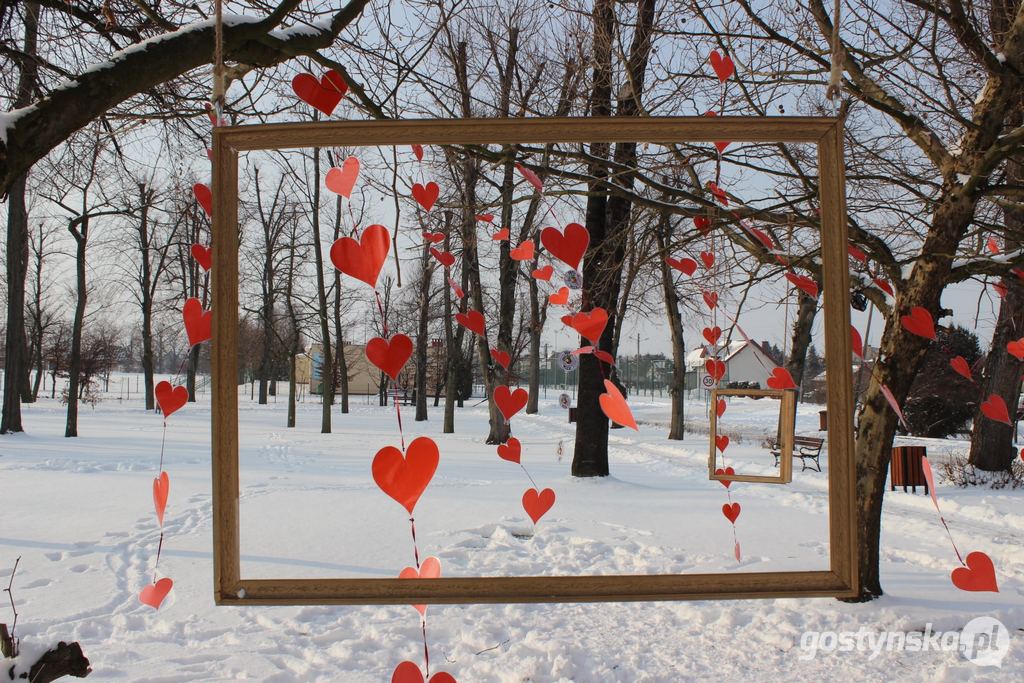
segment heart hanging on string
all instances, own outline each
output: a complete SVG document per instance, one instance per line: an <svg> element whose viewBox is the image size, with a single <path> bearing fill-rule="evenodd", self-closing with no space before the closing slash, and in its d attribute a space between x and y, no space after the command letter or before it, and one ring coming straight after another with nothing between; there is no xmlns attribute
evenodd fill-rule
<svg viewBox="0 0 1024 683"><path fill-rule="evenodd" d="M312 74L302 73L295 76L292 81L292 88L298 98L318 110L326 116L330 116L344 96L348 89L348 85L340 73L333 69L326 72L319 81Z"/></svg>
<svg viewBox="0 0 1024 683"><path fill-rule="evenodd" d="M411 567L405 567L399 574L399 579L435 579L440 577L441 573L441 567L439 559L433 556L424 559L419 568ZM412 606L423 616L425 616L426 604L413 604Z"/></svg>
<svg viewBox="0 0 1024 683"><path fill-rule="evenodd" d="M436 182L431 181L424 186L419 183L415 183L412 187L412 194L414 198L424 210L429 212L434 205L439 195L439 187Z"/></svg>
<svg viewBox="0 0 1024 683"><path fill-rule="evenodd" d="M970 381L974 381L971 369L966 359L961 356L956 356L950 360L950 367L961 376Z"/></svg>
<svg viewBox="0 0 1024 683"><path fill-rule="evenodd" d="M728 55L724 55L717 50L713 50L710 55L710 62L720 82L725 82L735 73L735 66L732 59Z"/></svg>
<svg viewBox="0 0 1024 683"><path fill-rule="evenodd" d="M193 258L203 269L205 271L210 272L212 265L212 248L199 244L193 244L191 247L191 254Z"/></svg>
<svg viewBox="0 0 1024 683"><path fill-rule="evenodd" d="M165 577L143 588L139 594L139 599L141 603L149 606L158 610L161 605L173 586L173 581L169 578Z"/></svg>
<svg viewBox="0 0 1024 683"><path fill-rule="evenodd" d="M541 242L551 255L564 263L570 268L574 270L578 269L581 261L589 245L590 237L589 232L583 225L576 223L569 223L563 232L553 227L546 227L541 232Z"/></svg>
<svg viewBox="0 0 1024 683"><path fill-rule="evenodd" d="M397 380L398 375L406 364L411 356L413 349L413 344L411 338L404 334L397 334L388 339L375 337L368 341L365 348L366 357L370 362L393 380Z"/></svg>
<svg viewBox="0 0 1024 683"><path fill-rule="evenodd" d="M604 385L606 393L599 395L599 404L604 414L614 423L639 431L638 426L624 397L616 385L605 378Z"/></svg>
<svg viewBox="0 0 1024 683"><path fill-rule="evenodd" d="M543 192L543 184L540 178L530 169L520 163L516 163L515 167L532 186L539 192Z"/></svg>
<svg viewBox="0 0 1024 683"><path fill-rule="evenodd" d="M705 371L717 384L724 375L726 370L726 366L724 362L719 359L714 358L710 358L705 361Z"/></svg>
<svg viewBox="0 0 1024 683"><path fill-rule="evenodd" d="M351 199L351 194L358 176L360 168L359 159L353 156L348 156L340 168L336 167L329 170L326 175L325 180L325 186L331 191L348 199Z"/></svg>
<svg viewBox="0 0 1024 683"><path fill-rule="evenodd" d="M734 502L732 503L723 504L722 509L723 514L731 523L735 524L736 519L740 516L741 508L740 503Z"/></svg>
<svg viewBox="0 0 1024 683"><path fill-rule="evenodd" d="M548 488L539 491L535 488L526 489L522 498L522 504L524 509L535 525L551 508L554 504L556 499L555 493L552 489Z"/></svg>
<svg viewBox="0 0 1024 683"><path fill-rule="evenodd" d="M502 228L496 232L491 235L492 241L502 241L510 239L510 232L509 228Z"/></svg>
<svg viewBox="0 0 1024 683"><path fill-rule="evenodd" d="M549 281L553 273L553 266L549 265L533 270L531 274L534 279L545 281Z"/></svg>
<svg viewBox="0 0 1024 683"><path fill-rule="evenodd" d="M766 381L767 386L772 389L779 390L796 389L797 387L790 372L785 368L777 367L773 369L770 377Z"/></svg>
<svg viewBox="0 0 1024 683"><path fill-rule="evenodd" d="M455 314L455 318L458 323L467 329L481 337L484 336L485 322L483 314L475 310L470 310L465 313L459 313Z"/></svg>
<svg viewBox="0 0 1024 683"><path fill-rule="evenodd" d="M535 244L532 239L528 239L515 248L510 250L509 255L512 260L521 261L533 260L535 253Z"/></svg>
<svg viewBox="0 0 1024 683"><path fill-rule="evenodd" d="M603 308L597 307L587 312L581 312L571 316L569 326L576 330L581 336L589 340L595 345L599 344L601 335L604 331L608 321L608 314Z"/></svg>
<svg viewBox="0 0 1024 683"><path fill-rule="evenodd" d="M411 516L418 501L434 475L439 461L439 452L435 442L427 436L416 437L409 445L404 458L398 449L392 446L387 446L379 450L373 460L371 469L374 480L382 491L400 504Z"/></svg>
<svg viewBox="0 0 1024 683"><path fill-rule="evenodd" d="M569 294L569 288L564 286L559 289L557 293L549 295L548 300L553 305L564 305L568 302Z"/></svg>
<svg viewBox="0 0 1024 683"><path fill-rule="evenodd" d="M157 517L159 526L163 526L164 515L169 493L169 476L166 471L162 471L153 481L153 497L155 513Z"/></svg>
<svg viewBox="0 0 1024 683"><path fill-rule="evenodd" d="M165 419L181 408L187 403L188 397L188 392L185 386L172 386L170 382L163 380L158 383L154 389L154 396Z"/></svg>
<svg viewBox="0 0 1024 683"><path fill-rule="evenodd" d="M688 258L677 259L670 257L666 257L666 263L671 267L679 271L688 276L692 276L697 268L697 263L695 260Z"/></svg>
<svg viewBox="0 0 1024 683"><path fill-rule="evenodd" d="M391 236L383 225L375 224L367 227L363 232L358 242L352 237L342 237L333 243L330 252L331 261L339 271L365 283L372 287L376 286L377 280L390 250Z"/></svg>
<svg viewBox="0 0 1024 683"><path fill-rule="evenodd" d="M910 314L901 316L900 320L902 325L908 332L924 338L932 340L936 339L936 333L932 316L930 312L925 308L920 306L912 307Z"/></svg>
<svg viewBox="0 0 1024 683"><path fill-rule="evenodd" d="M445 237L444 233L437 232L424 231L422 234L426 241L432 244L437 244L444 241Z"/></svg>
<svg viewBox="0 0 1024 683"><path fill-rule="evenodd" d="M723 468L717 468L715 471L716 476L730 476L735 474L734 468L730 467ZM730 488L732 481L728 479L721 479L717 480L726 488Z"/></svg>
<svg viewBox="0 0 1024 683"><path fill-rule="evenodd" d="M702 334L706 341L713 346L717 344L722 332L721 328L718 325L710 328L708 327L703 328Z"/></svg>
<svg viewBox="0 0 1024 683"><path fill-rule="evenodd" d="M521 463L521 443L516 437L510 437L506 443L497 445L497 453L500 458L517 464Z"/></svg>
<svg viewBox="0 0 1024 683"><path fill-rule="evenodd" d="M812 298L817 298L819 291L818 285L812 278L791 272L787 272L784 277L806 294Z"/></svg>
<svg viewBox="0 0 1024 683"><path fill-rule="evenodd" d="M959 590L975 592L999 592L993 562L987 554L979 551L975 551L968 554L965 559L966 567L960 567L953 570L951 577L953 583Z"/></svg>
<svg viewBox="0 0 1024 683"><path fill-rule="evenodd" d="M207 215L207 216L212 217L212 194L210 189L207 185L200 183L195 183L193 187L194 196Z"/></svg>
<svg viewBox="0 0 1024 683"><path fill-rule="evenodd" d="M494 361L505 369L508 370L511 358L509 353L496 349L490 349L490 356Z"/></svg>
<svg viewBox="0 0 1024 683"><path fill-rule="evenodd" d="M403 661L396 668L392 675L391 683L425 683L425 680L418 666L412 662L408 661ZM455 678L446 672L438 672L429 678L429 683L457 683Z"/></svg>
<svg viewBox="0 0 1024 683"><path fill-rule="evenodd" d="M190 346L194 346L210 339L212 334L212 312L203 309L202 304L199 299L193 297L186 300L182 310L183 321Z"/></svg>
<svg viewBox="0 0 1024 683"><path fill-rule="evenodd" d="M1000 422L1012 427L1006 403L1004 399L999 395L993 393L981 404L980 408L984 416L995 421Z"/></svg>
<svg viewBox="0 0 1024 683"><path fill-rule="evenodd" d="M526 406L529 396L527 390L521 387L517 388L513 391L508 385L500 385L494 389L494 400L499 410L507 421L511 420L513 416Z"/></svg>
<svg viewBox="0 0 1024 683"><path fill-rule="evenodd" d="M450 268L455 262L455 256L447 251L441 251L432 247L428 251L440 264L446 268Z"/></svg>

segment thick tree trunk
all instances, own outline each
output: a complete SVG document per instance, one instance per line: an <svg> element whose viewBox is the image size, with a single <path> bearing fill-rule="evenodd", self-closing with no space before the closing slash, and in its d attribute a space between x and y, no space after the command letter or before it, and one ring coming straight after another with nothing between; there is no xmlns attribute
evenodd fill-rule
<svg viewBox="0 0 1024 683"><path fill-rule="evenodd" d="M666 313L671 335L673 362L673 369L670 387L671 404L669 440L679 440L685 439L685 360L686 354L684 334L678 296L675 286L672 270L666 261L668 254L668 244L671 233L671 218L666 214L661 217L661 223L657 232L658 250Z"/></svg>
<svg viewBox="0 0 1024 683"><path fill-rule="evenodd" d="M139 183L140 199L140 218L138 227L141 264L140 285L140 303L142 311L142 354L141 363L144 375L145 409L151 411L155 409L154 382L154 366L152 336L153 300L153 277L151 260L150 235L148 219L149 208L153 198L152 190L148 192L144 183Z"/></svg>
<svg viewBox="0 0 1024 683"><path fill-rule="evenodd" d="M89 226L89 217L85 216L76 230L74 222L68 227L76 243L76 301L73 325L69 369L68 397L65 437L77 437L78 404L80 387L81 353L84 317L87 301L86 264L86 250Z"/></svg>
<svg viewBox="0 0 1024 683"><path fill-rule="evenodd" d="M529 345L528 368L528 380L529 396L526 409L527 414L535 414L539 413L540 355L541 337L546 318L546 305L541 306L539 288L535 278L531 277L528 280L530 311ZM534 258L532 269L537 269L538 261Z"/></svg>
<svg viewBox="0 0 1024 683"><path fill-rule="evenodd" d="M415 350L416 357L415 378L416 405L415 416L415 422L428 420L427 407L427 400L428 326L429 289L432 275L430 264L429 243L425 241L421 258L421 269L418 296L419 305L417 334Z"/></svg>
<svg viewBox="0 0 1024 683"><path fill-rule="evenodd" d="M817 309L817 300L797 289L798 300L797 313L792 325L792 334L789 357L786 361L786 368L790 373L797 387L802 387L807 355L812 339L812 331Z"/></svg>

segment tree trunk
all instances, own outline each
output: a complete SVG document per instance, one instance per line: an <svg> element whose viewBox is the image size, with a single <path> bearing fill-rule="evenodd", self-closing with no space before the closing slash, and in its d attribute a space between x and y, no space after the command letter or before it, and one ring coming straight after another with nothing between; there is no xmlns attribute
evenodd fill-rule
<svg viewBox="0 0 1024 683"><path fill-rule="evenodd" d="M811 343L813 325L817 310L817 299L811 297L800 290L797 290L798 300L797 315L793 322L791 343L789 357L786 362L786 368L790 373L797 387L802 387L806 362L807 353Z"/></svg>
<svg viewBox="0 0 1024 683"><path fill-rule="evenodd" d="M25 337L25 284L28 256L28 218L25 200L27 170L15 177L9 188L6 251L7 303L3 404L0 420L0 434L23 431L21 412L21 391L26 342ZM37 60L31 58L21 61L17 95L13 104L15 108L27 106L32 101L38 74ZM37 53L38 22L40 7L37 2L26 2L23 53L34 57Z"/></svg>
<svg viewBox="0 0 1024 683"><path fill-rule="evenodd" d="M342 322L341 306L342 302L342 282L341 273L335 269L334 278L334 297L333 316L334 320L336 349L335 358L337 363L340 394L341 398L341 413L346 415L349 411L349 393L350 389L345 350L344 332ZM336 208L334 230L334 241L341 237L341 209L342 205L341 194L336 197Z"/></svg>
<svg viewBox="0 0 1024 683"><path fill-rule="evenodd" d="M416 356L415 379L416 406L415 421L424 421L428 420L427 404L428 323L429 291L432 273L430 264L429 243L425 241L421 258L421 268L418 297L419 309L417 334L415 352Z"/></svg>
<svg viewBox="0 0 1024 683"><path fill-rule="evenodd" d="M288 400L287 427L294 428L296 424L296 393L297 389L296 374L296 353L291 353L289 360L289 383Z"/></svg>
<svg viewBox="0 0 1024 683"><path fill-rule="evenodd" d="M445 399L443 423L443 433L454 433L454 417L457 389L456 385L458 369L461 359L462 325L457 338L453 326L453 312L452 289L449 282L444 282L444 305L445 309L444 318L445 344L447 363L447 376L445 384ZM446 231L444 247L446 251L451 251L451 233L450 229ZM451 225L451 213L446 211L446 225Z"/></svg>
<svg viewBox="0 0 1024 683"><path fill-rule="evenodd" d="M77 424L80 383L82 335L87 298L86 273L86 250L89 226L89 216L82 217L79 226L73 221L69 229L76 242L76 301L73 325L69 369L68 399L65 437L78 437Z"/></svg>
<svg viewBox="0 0 1024 683"><path fill-rule="evenodd" d="M539 412L541 337L546 318L547 309L546 304L542 307L540 300L539 288L535 278L529 277L528 283L530 310L528 373L528 384L529 396L526 408L526 414L535 414ZM538 261L535 257L532 268L537 269Z"/></svg>
<svg viewBox="0 0 1024 683"><path fill-rule="evenodd" d="M139 183L140 201L140 217L138 228L141 263L140 294L140 302L142 310L142 356L141 361L144 377L145 406L147 411L155 410L154 381L154 366L152 336L153 302L153 276L151 262L150 236L148 218L149 207L153 199L152 191L147 192L145 183Z"/></svg>
<svg viewBox="0 0 1024 683"><path fill-rule="evenodd" d="M186 367L186 387L188 395L188 402L193 403L197 401L196 392L196 380L198 364L201 346L200 344L196 344L189 349L188 356L188 361Z"/></svg>
<svg viewBox="0 0 1024 683"><path fill-rule="evenodd" d="M322 356L321 379L322 415L321 433L331 433L331 408L334 397L334 367L332 361L332 354L324 276L324 262L321 243L319 213L320 187L320 148L314 148L313 153L314 164L313 203L311 218L316 271L317 287L318 314L322 341L321 346Z"/></svg>
<svg viewBox="0 0 1024 683"><path fill-rule="evenodd" d="M681 314L679 308L679 299L675 286L672 270L666 261L669 239L671 235L671 220L669 214L663 214L657 235L659 259L667 320L669 324L671 335L673 362L672 380L670 386L671 406L669 440L682 440L685 436L685 360L686 354L684 334Z"/></svg>

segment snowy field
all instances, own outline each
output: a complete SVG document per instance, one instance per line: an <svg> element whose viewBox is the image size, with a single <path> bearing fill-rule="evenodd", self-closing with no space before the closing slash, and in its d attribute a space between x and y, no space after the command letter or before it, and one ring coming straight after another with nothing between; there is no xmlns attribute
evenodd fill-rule
<svg viewBox="0 0 1024 683"><path fill-rule="evenodd" d="M209 394L170 417L164 468L172 477L159 575L173 577L175 588L158 612L138 603L137 593L150 579L159 530L152 510L151 480L158 466L162 418L145 412L137 395L118 401L119 382L94 410L83 406L78 439L63 439L64 410L49 398L25 407L26 434L0 437L0 581L5 587L16 557L22 556L13 587L25 651L63 640L78 640L93 664L92 681L387 681L400 660L423 661L419 616L411 607L215 607L212 595ZM965 490L940 485L939 499L960 551L983 550L994 559L1001 593L962 593L948 580L957 560L927 495L895 492L886 497L882 553L884 598L869 604L848 605L832 599L431 607L427 610L431 671L446 670L461 682L752 680L1020 680L1024 657L1024 491ZM440 466L415 511L420 554L438 556L445 576L726 572L820 569L827 567L827 453L822 456L824 474L795 468L790 486L734 483L729 492L744 508L735 526L743 559L734 559L732 527L720 511L727 491L707 477L708 435L695 432L682 442L667 441L668 400L643 396L630 400L642 431L613 430L610 479L575 481L568 474L574 431L550 390L538 416L516 416L512 432L523 442L522 461L539 487L555 489L558 501L534 528L519 502L530 482L525 471L485 446L486 412L481 406L456 412L456 435L441 435L441 408L431 409L429 422L413 423L410 408L403 410L406 440L429 434L440 447ZM334 414L334 434L319 434L319 404L300 403L297 430L285 429L285 399L264 407L249 402L247 386L240 400L242 577L392 577L413 561L408 514L374 485L369 466L376 449L399 443L393 410L354 400L351 415ZM804 632L957 631L976 616L997 617L1011 630L1011 644L1002 668L977 666L956 652L815 652L801 647ZM737 400L722 420L733 441L728 454L745 458L752 474L772 471L762 440L775 431L775 404ZM800 406L796 432L817 436L819 406ZM933 462L967 447L961 441L927 442ZM703 404L693 402L686 417L700 430ZM10 621L9 605L2 603L0 621Z"/></svg>

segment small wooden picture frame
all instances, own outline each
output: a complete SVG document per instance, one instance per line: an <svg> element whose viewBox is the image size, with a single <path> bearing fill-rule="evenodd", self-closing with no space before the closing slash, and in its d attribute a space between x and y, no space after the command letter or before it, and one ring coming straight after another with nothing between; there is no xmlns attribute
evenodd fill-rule
<svg viewBox="0 0 1024 683"><path fill-rule="evenodd" d="M857 596L858 588L856 478L854 458L847 221L842 119L830 117L620 117L338 121L213 128L212 401L212 428L214 597L219 605L434 604L473 603L628 601ZM716 141L808 143L817 147L827 384L828 433L829 567L825 570L618 575L580 575L509 577L446 577L430 580L386 578L248 578L242 575L240 548L238 397L237 391L239 278L238 155L247 151L329 147L394 146L415 144L457 146L634 141L669 145L684 141L712 143Z"/></svg>
<svg viewBox="0 0 1024 683"><path fill-rule="evenodd" d="M792 459L795 422L796 392L792 390L758 389L716 389L711 392L710 408L709 469L709 479L716 481L732 481L758 483L787 484L792 481ZM718 422L717 405L719 399L729 397L757 397L779 399L780 409L778 426L779 476L734 474L728 475L716 473L718 463L716 439Z"/></svg>

